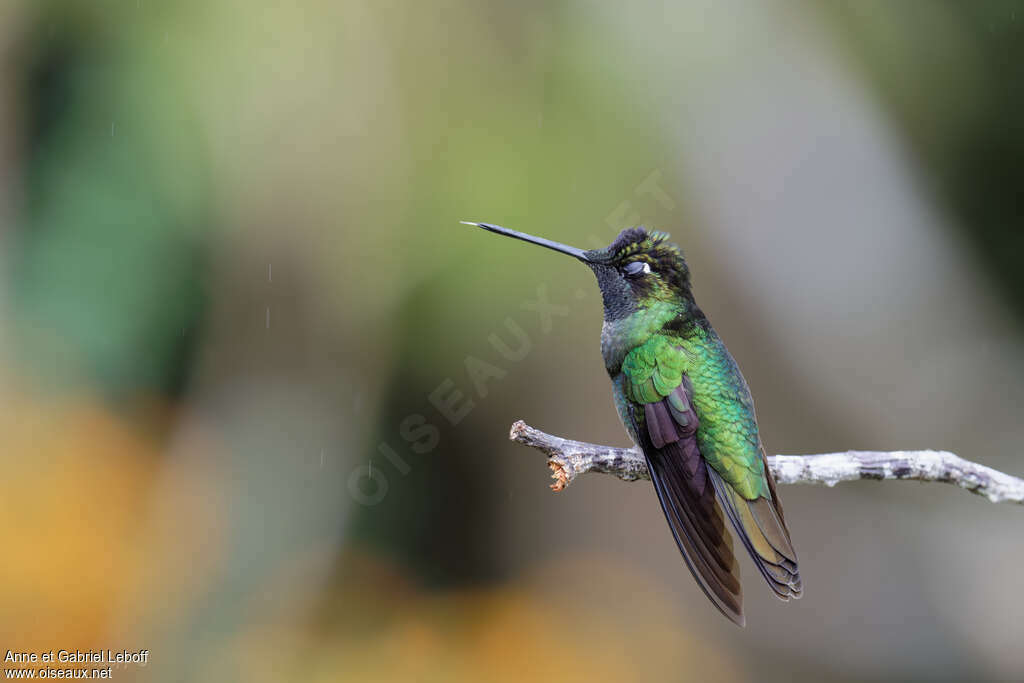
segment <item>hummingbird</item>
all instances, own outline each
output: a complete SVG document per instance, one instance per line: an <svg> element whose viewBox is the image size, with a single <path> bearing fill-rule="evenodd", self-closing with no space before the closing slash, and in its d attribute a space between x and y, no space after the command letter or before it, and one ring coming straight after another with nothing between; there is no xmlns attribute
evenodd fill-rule
<svg viewBox="0 0 1024 683"><path fill-rule="evenodd" d="M739 568L726 518L775 596L785 601L802 597L802 583L794 550L772 474L767 466L750 390L737 364L694 299L689 269L682 253L666 233L638 227L624 229L607 248L584 250L488 223L462 221L492 232L531 243L574 257L593 270L602 296L604 315L600 348L613 389L614 403L624 427L644 455L662 511L686 565L709 600L726 617L741 627L745 624Z"/></svg>

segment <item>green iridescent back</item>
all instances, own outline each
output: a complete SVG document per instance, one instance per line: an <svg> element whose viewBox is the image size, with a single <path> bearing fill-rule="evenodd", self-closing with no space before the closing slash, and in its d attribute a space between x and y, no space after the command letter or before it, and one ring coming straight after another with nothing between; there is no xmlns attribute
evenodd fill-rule
<svg viewBox="0 0 1024 683"><path fill-rule="evenodd" d="M740 495L749 500L762 496L771 498L765 477L757 424L748 387L731 355L713 330L698 329L686 337L661 334L655 334L627 354L622 364L622 381L615 382L616 403L622 416L629 400L637 404L653 403L667 398L686 376L692 386L692 401L699 420L697 437L702 456Z"/></svg>

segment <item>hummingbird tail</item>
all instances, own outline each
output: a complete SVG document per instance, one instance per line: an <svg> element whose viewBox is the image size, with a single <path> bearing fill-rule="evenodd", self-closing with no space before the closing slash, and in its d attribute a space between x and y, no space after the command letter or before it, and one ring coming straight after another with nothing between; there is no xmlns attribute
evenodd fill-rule
<svg viewBox="0 0 1024 683"><path fill-rule="evenodd" d="M770 471L765 469L772 498L761 497L751 500L744 498L715 471L709 467L709 472L720 502L742 542L757 567L777 597L784 601L801 598L803 590L797 560L783 516L781 506L777 504L778 498Z"/></svg>

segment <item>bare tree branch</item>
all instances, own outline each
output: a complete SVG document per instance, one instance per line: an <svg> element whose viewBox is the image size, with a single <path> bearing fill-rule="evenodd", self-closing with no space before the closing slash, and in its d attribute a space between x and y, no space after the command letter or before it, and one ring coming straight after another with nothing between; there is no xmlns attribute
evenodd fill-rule
<svg viewBox="0 0 1024 683"><path fill-rule="evenodd" d="M768 464L778 484L818 483L833 486L838 482L867 479L876 480L912 480L950 483L982 496L995 503L1004 502L1024 504L1024 480L961 458L950 452L925 450L884 452L860 451L801 456L785 455L768 456ZM550 488L560 492L582 473L592 471L610 474L627 481L649 478L644 456L635 448L618 448L587 443L553 436L517 420L511 427L510 439L542 451L546 454L555 482Z"/></svg>

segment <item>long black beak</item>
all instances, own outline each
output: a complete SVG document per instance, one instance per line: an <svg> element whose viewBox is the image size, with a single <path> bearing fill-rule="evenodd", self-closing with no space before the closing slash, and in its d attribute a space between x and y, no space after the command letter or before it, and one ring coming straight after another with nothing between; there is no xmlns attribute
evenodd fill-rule
<svg viewBox="0 0 1024 683"><path fill-rule="evenodd" d="M464 224L476 226L492 232L535 244L572 256L585 263L589 262L585 250L580 249L539 237L516 231L492 224L466 221L460 221Z"/></svg>

